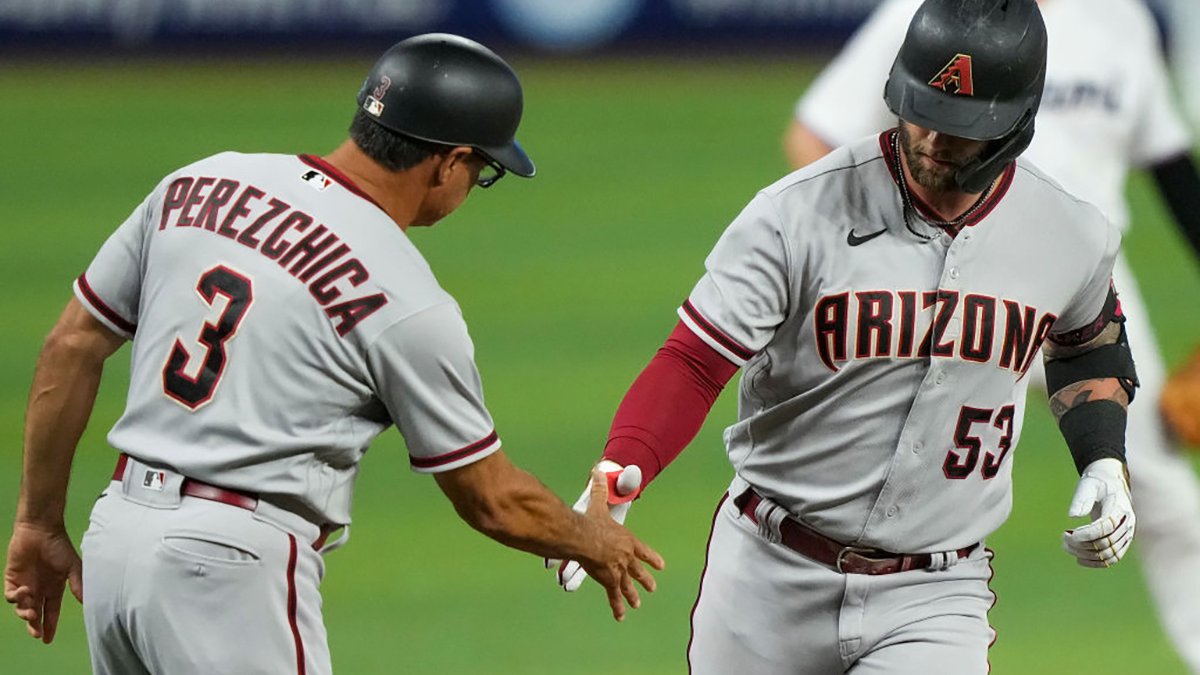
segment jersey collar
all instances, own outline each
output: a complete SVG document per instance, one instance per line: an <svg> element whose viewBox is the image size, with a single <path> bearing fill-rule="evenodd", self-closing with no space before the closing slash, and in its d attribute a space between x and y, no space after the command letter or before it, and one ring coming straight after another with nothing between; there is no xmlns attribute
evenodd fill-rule
<svg viewBox="0 0 1200 675"><path fill-rule="evenodd" d="M988 196L986 202L979 207L973 215L961 224L960 228L972 226L980 222L991 213L1005 195L1012 184L1015 173L1015 160L1007 165L1001 175L999 183ZM895 168L895 157L892 151L894 137L899 131L895 127L880 134L879 143L890 175L898 190L900 180ZM933 221L944 220L937 213L914 193L910 192L910 201L921 217Z"/></svg>
<svg viewBox="0 0 1200 675"><path fill-rule="evenodd" d="M324 173L352 193L369 202L381 210L385 209L369 195L361 189L347 176L323 159L317 156L309 154L299 154L298 158L301 162Z"/></svg>

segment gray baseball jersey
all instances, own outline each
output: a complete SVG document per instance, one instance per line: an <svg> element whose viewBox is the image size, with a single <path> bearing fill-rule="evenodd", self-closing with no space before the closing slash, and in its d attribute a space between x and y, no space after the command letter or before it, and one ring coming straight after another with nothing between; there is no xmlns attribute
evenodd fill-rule
<svg viewBox="0 0 1200 675"><path fill-rule="evenodd" d="M330 165L313 156L222 153L168 175L103 246L75 287L76 296L100 322L133 340L130 388L125 412L109 434L111 445L137 458L211 484L258 493L317 522L349 523L352 488L360 458L373 438L394 422L405 439L415 471L445 471L480 459L501 447L482 394L467 329L454 299L441 288L418 250L381 208Z"/></svg>
<svg viewBox="0 0 1200 675"><path fill-rule="evenodd" d="M728 453L738 477L822 532L842 542L913 553L953 550L979 543L1006 519L1011 505L1011 455L1021 433L1027 370L1046 334L1077 329L1097 319L1107 295L1121 233L1093 207L1074 198L1024 160L1011 166L955 239L905 211L895 181L890 132L849 145L761 191L725 231L706 261L707 271L679 312L683 321L708 344L744 368L739 395L739 421L724 432Z"/></svg>
<svg viewBox="0 0 1200 675"><path fill-rule="evenodd" d="M1142 0L1050 0L1039 3L1049 35L1045 91L1036 119L1037 132L1025 156L1061 183L1071 193L1092 202L1122 229L1130 226L1125 187L1130 167L1148 167L1190 150L1193 140L1174 105L1153 16ZM1141 384L1137 403L1129 407L1127 436L1132 487L1140 526L1137 541L1145 579L1167 633L1191 670L1200 673L1200 482L1161 420L1156 402L1168 372L1144 301L1127 262L1119 255L1113 274L1127 318L1126 328ZM827 143L836 146L895 125L895 118L881 97L888 70L905 35L899 27L911 20L921 0L886 0L818 77L797 104L796 117ZM1035 384L1040 375L1036 362L1030 374ZM1196 6L1195 0L1182 0L1179 5Z"/></svg>

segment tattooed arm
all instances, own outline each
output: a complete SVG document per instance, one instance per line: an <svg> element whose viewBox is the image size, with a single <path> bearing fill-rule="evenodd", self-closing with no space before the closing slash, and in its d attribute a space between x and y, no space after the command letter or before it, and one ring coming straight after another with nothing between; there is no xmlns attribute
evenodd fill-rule
<svg viewBox="0 0 1200 675"><path fill-rule="evenodd" d="M1045 344L1046 371L1051 407L1081 476L1068 511L1070 518L1090 517L1092 522L1063 532L1063 546L1081 565L1089 567L1108 567L1120 561L1132 543L1136 519L1132 506L1125 460L1125 433L1127 410L1136 386L1136 376L1123 329L1123 317L1118 309L1095 335L1081 334L1051 335Z"/></svg>
<svg viewBox="0 0 1200 675"><path fill-rule="evenodd" d="M1052 333L1044 344L1047 386L1052 410L1080 473L1095 460L1105 457L1125 461L1125 431L1128 406L1134 397L1137 377L1124 328L1124 319L1114 294L1110 290L1110 300L1100 318L1089 326L1067 333Z"/></svg>
<svg viewBox="0 0 1200 675"><path fill-rule="evenodd" d="M1115 402L1127 410L1129 402L1128 395L1118 379L1114 378L1102 378L1082 381L1065 387L1051 397L1050 402L1051 410L1056 420L1061 422L1062 417L1073 408L1091 401L1108 400Z"/></svg>
<svg viewBox="0 0 1200 675"><path fill-rule="evenodd" d="M1051 391L1050 406L1056 420L1059 424L1067 412L1085 403L1105 400L1117 403L1123 410L1127 410L1131 399L1128 389L1131 385L1127 378L1111 377L1099 377L1075 381L1056 390L1048 383L1048 387ZM1056 367L1052 365L1057 361L1062 368L1068 363L1106 346L1123 344L1121 323L1111 322L1093 339L1078 345L1070 345L1057 342L1052 338L1046 341L1043 349L1048 373Z"/></svg>

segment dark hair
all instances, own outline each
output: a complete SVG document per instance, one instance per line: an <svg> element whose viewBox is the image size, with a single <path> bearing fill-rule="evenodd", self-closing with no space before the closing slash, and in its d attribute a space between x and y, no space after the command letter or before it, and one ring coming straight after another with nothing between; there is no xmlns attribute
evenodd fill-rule
<svg viewBox="0 0 1200 675"><path fill-rule="evenodd" d="M451 146L418 139L394 132L373 121L363 110L357 110L349 129L349 136L365 154L379 164L392 171L402 171L412 168L429 157L447 151Z"/></svg>

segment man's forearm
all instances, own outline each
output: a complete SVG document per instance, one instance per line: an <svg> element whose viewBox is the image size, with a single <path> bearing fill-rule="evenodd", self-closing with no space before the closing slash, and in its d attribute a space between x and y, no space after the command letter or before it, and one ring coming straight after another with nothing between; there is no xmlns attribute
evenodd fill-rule
<svg viewBox="0 0 1200 675"><path fill-rule="evenodd" d="M1082 475L1086 468L1099 459L1110 458L1125 462L1125 436L1128 406L1134 397L1138 381L1124 326L1125 318L1115 290L1110 286L1108 296L1096 321L1068 332L1051 333L1044 345L1046 379L1051 408L1078 470Z"/></svg>
<svg viewBox="0 0 1200 675"><path fill-rule="evenodd" d="M1060 422L1067 413L1077 407L1091 402L1104 401L1110 401L1117 404L1123 409L1127 409L1129 404L1129 397L1119 380L1115 378L1104 378L1081 381L1063 388L1050 397L1050 406L1056 420Z"/></svg>
<svg viewBox="0 0 1200 675"><path fill-rule="evenodd" d="M454 471L436 475L439 485L450 499L459 515L475 529L508 546L547 558L594 560L599 546L595 524L569 508L562 500L533 476L512 464L501 451L482 460Z"/></svg>
<svg viewBox="0 0 1200 675"><path fill-rule="evenodd" d="M595 560L597 551L595 526L580 514L575 512L533 476L519 469L515 469L509 489L497 499L477 510L470 524L495 540L508 546L547 558Z"/></svg>
<svg viewBox="0 0 1200 675"><path fill-rule="evenodd" d="M642 487L646 486L683 451L700 430L715 401L738 367L705 343L681 321L627 392L616 412L603 456L622 466L638 465L642 472Z"/></svg>
<svg viewBox="0 0 1200 675"><path fill-rule="evenodd" d="M104 361L123 341L94 322L77 303L72 302L46 341L36 367L26 412L21 490L15 518L19 522L60 525L63 520L70 469L77 444L86 426L96 397Z"/></svg>
<svg viewBox="0 0 1200 675"><path fill-rule="evenodd" d="M1051 408L1078 470L1081 474L1087 466L1099 459L1110 458L1125 462L1125 435L1129 397L1121 382L1114 377L1081 381L1060 389L1051 399Z"/></svg>

